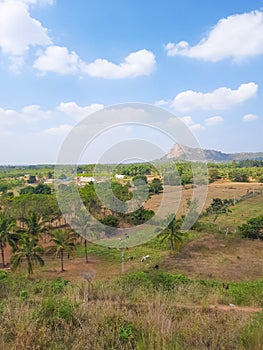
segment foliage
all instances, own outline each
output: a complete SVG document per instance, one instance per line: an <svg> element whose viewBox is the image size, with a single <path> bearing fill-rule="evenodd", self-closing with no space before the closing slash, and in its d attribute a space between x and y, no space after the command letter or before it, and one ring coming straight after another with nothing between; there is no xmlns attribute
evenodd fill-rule
<svg viewBox="0 0 263 350"><path fill-rule="evenodd" d="M247 223L242 225L238 227L238 230L242 237L245 238L254 239L258 239L263 240L263 215L262 215L255 218L253 218L247 221Z"/></svg>
<svg viewBox="0 0 263 350"><path fill-rule="evenodd" d="M248 173L246 169L240 169L234 168L229 171L229 178L231 181L240 182L248 182L249 180L249 178Z"/></svg>
<svg viewBox="0 0 263 350"><path fill-rule="evenodd" d="M0 271L0 281L8 278L8 275L6 271Z"/></svg>
<svg viewBox="0 0 263 350"><path fill-rule="evenodd" d="M33 273L33 268L34 264L38 264L42 267L44 265L44 261L41 256L44 252L42 247L37 244L37 239L34 237L30 237L29 233L23 233L20 237L17 243L15 253L12 255L11 260L12 266L15 271L22 263L25 260L27 264L28 276L32 275Z"/></svg>
<svg viewBox="0 0 263 350"><path fill-rule="evenodd" d="M234 203L232 199L225 199L223 200L219 198L213 198L212 202L210 205L206 210L206 214L215 214L214 221L215 222L220 214L225 214L227 215L232 212L229 208L229 206L233 205Z"/></svg>
<svg viewBox="0 0 263 350"><path fill-rule="evenodd" d="M128 223L132 223L134 225L139 225L144 223L152 218L155 214L153 210L149 210L142 207L138 209L137 210L126 215L126 220Z"/></svg>
<svg viewBox="0 0 263 350"><path fill-rule="evenodd" d="M9 216L2 212L0 212L0 246L2 262L2 266L4 267L6 266L5 259L5 252L6 244L9 243L13 248L15 244L15 236L13 232L14 224L14 220Z"/></svg>
<svg viewBox="0 0 263 350"><path fill-rule="evenodd" d="M65 271L64 270L64 252L68 254L69 256L72 255L74 250L75 246L74 242L76 238L76 234L72 232L65 229L55 229L55 230L51 232L51 240L54 244L54 246L49 247L47 250L48 253L53 253L54 257L60 257L61 263L61 272Z"/></svg>
<svg viewBox="0 0 263 350"><path fill-rule="evenodd" d="M147 176L140 174L139 174L134 177L133 178L134 183L136 180L140 180L147 184L148 182L147 180Z"/></svg>
<svg viewBox="0 0 263 350"><path fill-rule="evenodd" d="M149 192L155 194L157 194L161 192L162 190L163 192L163 188L161 180L158 178L154 178L152 182L149 185Z"/></svg>
<svg viewBox="0 0 263 350"><path fill-rule="evenodd" d="M73 317L73 312L75 307L70 300L54 297L50 297L43 300L39 306L35 311L33 316L36 321L38 325L47 325L51 327L59 327L64 322L62 321L69 322Z"/></svg>
<svg viewBox="0 0 263 350"><path fill-rule="evenodd" d="M129 176L144 175L149 175L153 172L155 171L154 167L152 164L144 163L136 163L134 164L121 164L117 166L115 170L117 172L116 173L125 175Z"/></svg>
<svg viewBox="0 0 263 350"><path fill-rule="evenodd" d="M183 233L180 230L182 224L182 220L177 220L175 214L171 213L167 215L167 216L163 223L164 228L161 234L162 238L161 242L167 239L170 243L170 246L171 250L175 250L174 249L179 247L182 242L183 237Z"/></svg>
<svg viewBox="0 0 263 350"><path fill-rule="evenodd" d="M31 186L27 186L21 189L20 191L20 195L31 194L44 194L48 195L51 194L51 190L50 186L49 186L45 184L40 183L35 187Z"/></svg>
<svg viewBox="0 0 263 350"><path fill-rule="evenodd" d="M116 217L112 215L108 215L103 218L103 219L99 220L105 225L106 225L105 229L105 233L107 237L109 237L115 233L117 228L119 224L119 219Z"/></svg>

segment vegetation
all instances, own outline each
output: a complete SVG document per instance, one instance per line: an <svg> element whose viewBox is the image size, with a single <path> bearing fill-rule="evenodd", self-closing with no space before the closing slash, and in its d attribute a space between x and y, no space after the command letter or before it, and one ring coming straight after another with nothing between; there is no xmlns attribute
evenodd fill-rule
<svg viewBox="0 0 263 350"><path fill-rule="evenodd" d="M263 241L263 215L262 215L255 218L248 220L246 224L244 224L238 228L240 233L242 237L252 239L259 239Z"/></svg>
<svg viewBox="0 0 263 350"><path fill-rule="evenodd" d="M2 267L6 267L5 258L5 251L6 245L9 243L13 248L14 244L14 238L12 232L13 226L14 228L14 223L13 219L8 216L3 212L0 212L0 244L2 263Z"/></svg>
<svg viewBox="0 0 263 350"><path fill-rule="evenodd" d="M70 213L78 235L70 229L58 206L52 187L44 184L42 179L54 176L52 167L26 167L0 168L0 176L4 186L10 181L21 181L18 186L3 188L0 199L0 245L3 268L0 273L0 344L3 349L147 349L260 349L263 342L263 288L262 269L246 274L245 278L236 278L235 268L240 270L257 259L263 239L262 194L249 192L240 200L213 196L208 208L191 231L186 234L182 232L182 218L191 226L192 218L196 216L198 201L187 201L188 215L181 218L170 212L163 224L163 230L156 238L141 246L122 250L126 272L120 276L121 252L116 249L94 245L88 241L89 227L85 211ZM117 199L123 203L122 209L127 207L142 182L152 197L163 192L163 185L185 185L184 191L198 183L204 184L205 165L196 163L199 174L195 180L191 163L185 162L159 164L164 177L151 164L129 164L116 166L115 173L125 175L124 179L85 185L79 188L80 195L87 210L107 226L106 234L110 239L118 227L128 227L144 223L155 215L154 211L143 207L127 214L118 212L120 208ZM209 182L223 181L258 181L263 174L261 162L209 164ZM213 247L203 243L216 241L215 249L230 253L221 257L212 256L218 279L208 273L202 275L200 266L209 270L209 255ZM26 173L36 177L37 184L25 185L25 181L18 179ZM190 258L198 265L196 270L179 268ZM103 204L95 191L97 185L109 202L110 208ZM93 164L77 168L79 173L91 174L94 168ZM97 272L97 280L82 277L84 272L91 273L95 265ZM72 176L68 167L61 166L61 179ZM69 194L76 184L62 181L61 185ZM251 252L244 251L244 256L235 250L241 243ZM99 172L104 175L109 170L107 165L99 165ZM219 273L230 267L233 279ZM65 271L64 265L66 257L71 258ZM222 235L225 227L229 228L229 235ZM146 263L141 261L144 255L148 256ZM200 256L204 259L198 262Z"/></svg>
<svg viewBox="0 0 263 350"><path fill-rule="evenodd" d="M182 221L176 219L175 214L171 213L172 214L168 214L163 224L164 228L162 232L162 236L163 236L162 240L166 240L165 239L169 240L171 250L175 250L174 249L179 247L182 242L182 233L180 230L182 223Z"/></svg>
<svg viewBox="0 0 263 350"><path fill-rule="evenodd" d="M253 314L241 311L231 312L220 309L213 309L209 307L209 301L216 297L228 301L227 293L219 284L211 282L205 285L201 280L191 280L182 275L171 275L160 272L145 273L141 272L129 275L107 282L94 283L92 290L85 281L74 284L62 279L29 281L20 276L7 274L1 281L0 289L1 309L0 342L5 349L16 347L22 349L30 348L51 349L88 349L92 350L109 349L211 349L259 349L262 342L262 332L263 318L261 313ZM240 291L246 291L248 286L243 283L238 286L230 286L233 290L233 302L237 301L234 296L238 296ZM259 283L254 285L253 293L259 296ZM202 307L194 308L194 304L197 299L201 300ZM246 297L249 293L242 293L243 302L247 302Z"/></svg>
<svg viewBox="0 0 263 350"><path fill-rule="evenodd" d="M215 223L215 222L220 214L224 214L229 215L227 214L231 213L231 209L228 207L234 204L233 200L226 199L222 200L219 198L213 198L212 202L208 208L206 209L206 213L209 214L214 214L214 218L213 222Z"/></svg>
<svg viewBox="0 0 263 350"><path fill-rule="evenodd" d="M54 246L50 247L48 250L49 253L53 253L54 257L60 257L61 265L61 272L64 272L64 253L68 253L68 257L72 255L74 250L74 242L76 238L75 234L74 233L64 229L55 229L51 234L51 240L54 244Z"/></svg>
<svg viewBox="0 0 263 350"><path fill-rule="evenodd" d="M37 239L34 237L30 237L29 233L23 233L20 237L16 245L15 252L12 256L11 261L13 269L16 270L22 264L23 260L25 260L27 264L27 268L28 276L29 278L33 273L33 268L34 264L38 264L42 267L44 265L44 261L41 256L43 255L44 251L42 247L37 244Z"/></svg>

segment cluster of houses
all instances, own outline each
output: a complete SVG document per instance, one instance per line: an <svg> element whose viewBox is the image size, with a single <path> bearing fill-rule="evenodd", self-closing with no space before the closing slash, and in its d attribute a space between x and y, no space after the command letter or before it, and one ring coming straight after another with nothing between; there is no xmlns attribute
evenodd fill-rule
<svg viewBox="0 0 263 350"><path fill-rule="evenodd" d="M61 180L60 179L61 183L70 183L74 182L75 183L79 186L82 187L89 183L97 183L105 181L105 178L101 177L102 178L95 178L91 176L77 176L72 178L69 177L65 179ZM45 178L43 182L45 183L43 184L52 184L54 183L54 179L51 179ZM120 180L124 179L125 175L117 174L115 174L115 178Z"/></svg>

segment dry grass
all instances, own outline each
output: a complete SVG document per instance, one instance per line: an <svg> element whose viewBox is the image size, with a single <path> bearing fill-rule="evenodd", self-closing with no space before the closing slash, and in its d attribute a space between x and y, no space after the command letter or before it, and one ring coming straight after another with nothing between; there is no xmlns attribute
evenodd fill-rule
<svg viewBox="0 0 263 350"><path fill-rule="evenodd" d="M187 292L190 287L185 286L172 290L168 293L164 291L154 291L149 288L145 289L138 285L133 288L117 283L96 283L91 290L85 281L72 285L68 285L57 291L51 289L52 284L43 281L35 282L30 282L20 279L20 286L15 286L13 280L4 290L0 288L1 304L0 329L0 348L9 350L40 349L106 350L111 349L121 350L136 349L140 350L205 349L226 349L231 350L260 349L263 340L261 335L262 321L257 321L258 317L238 309L232 312L210 308L204 305L198 308L177 306L177 299L180 295L185 305L192 294L201 292L194 286ZM254 346L247 346L253 337Z"/></svg>
<svg viewBox="0 0 263 350"><path fill-rule="evenodd" d="M253 241L230 237L226 237L223 235L208 234L190 242L185 246L175 255L170 255L165 259L163 268L168 271L184 273L189 276L213 279L224 281L247 281L263 277L263 241Z"/></svg>
<svg viewBox="0 0 263 350"><path fill-rule="evenodd" d="M211 203L213 198L230 199L235 199L233 198L239 199L249 191L259 191L263 190L263 184L257 183L245 183L223 182L216 182L208 185L208 191L204 207L205 210ZM193 191L190 185L184 187L176 186L164 186L165 201L164 210L169 212L169 208L178 208L177 214L179 218L181 215L186 213L187 207L187 200L192 198ZM163 197L163 194L159 194L151 197L144 206L146 209L150 209L157 212Z"/></svg>

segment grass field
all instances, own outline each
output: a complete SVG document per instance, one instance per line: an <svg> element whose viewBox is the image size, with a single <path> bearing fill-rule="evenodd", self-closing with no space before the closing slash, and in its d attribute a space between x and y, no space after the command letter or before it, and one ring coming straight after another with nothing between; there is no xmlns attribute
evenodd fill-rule
<svg viewBox="0 0 263 350"><path fill-rule="evenodd" d="M263 184L259 183L245 183L223 182L216 182L208 185L208 190L206 198L204 205L205 210L211 203L213 198L230 199L239 199L249 191L253 192L262 191L263 189ZM185 188L180 186L164 186L165 200L165 210L167 211L171 208L178 207L177 215L178 217L186 213L187 209L187 200L191 199L193 192L191 186L185 186ZM163 194L159 194L151 197L144 205L146 209L151 209L157 211L163 198Z"/></svg>
<svg viewBox="0 0 263 350"><path fill-rule="evenodd" d="M46 263L44 267L35 267L33 278L27 279L24 265L16 272L0 272L0 349L44 349L99 350L103 349L168 350L195 349L258 350L263 348L263 242L241 239L235 231L236 227L252 217L262 214L263 204L263 193L236 203L228 217L220 214L215 224L213 215L202 217L197 228L186 233L185 239L179 251L170 252L168 242L161 243L158 237L142 245L123 250L125 274L121 274L122 266L122 249L112 249L92 244L88 245L89 264L85 263L83 246L78 246L73 258L65 259L65 272L60 273L60 260L45 256ZM249 191L262 189L259 184L247 184L219 183L210 185L206 205L208 206L213 197L230 198L235 190L236 200ZM191 194L191 189L183 189L183 205ZM166 187L171 200L175 198L175 188ZM151 206L156 205L161 195L155 195L149 202ZM145 255L151 256L145 263L140 260ZM87 281L85 273L91 278L92 284ZM7 259L11 258L8 250ZM227 290L222 283L227 284Z"/></svg>

